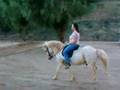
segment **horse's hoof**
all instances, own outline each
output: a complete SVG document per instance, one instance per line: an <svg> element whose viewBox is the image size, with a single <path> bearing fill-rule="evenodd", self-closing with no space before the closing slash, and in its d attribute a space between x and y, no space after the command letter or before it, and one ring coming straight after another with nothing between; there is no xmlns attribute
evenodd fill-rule
<svg viewBox="0 0 120 90"><path fill-rule="evenodd" d="M94 76L93 81L96 81L96 77L95 78Z"/></svg>
<svg viewBox="0 0 120 90"><path fill-rule="evenodd" d="M71 81L75 81L75 77L71 77L70 80Z"/></svg>
<svg viewBox="0 0 120 90"><path fill-rule="evenodd" d="M57 77L55 76L52 77L53 80L57 80Z"/></svg>

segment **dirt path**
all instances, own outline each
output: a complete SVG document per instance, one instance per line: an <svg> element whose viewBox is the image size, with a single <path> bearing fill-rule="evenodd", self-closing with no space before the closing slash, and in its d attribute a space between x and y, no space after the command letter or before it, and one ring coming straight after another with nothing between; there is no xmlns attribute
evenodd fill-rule
<svg viewBox="0 0 120 90"><path fill-rule="evenodd" d="M56 68L56 63L54 60L50 62L51 61L48 61L46 56L42 49L40 48L31 49L37 44L34 44L16 47L12 48L0 49L0 90L119 90L120 86L119 87L120 79L120 65L119 67L120 61L120 46L117 44L109 42L81 42L82 45L88 44L93 46L97 48L101 48L105 50L108 54L109 56L110 76L107 81L107 78L104 73L103 69L100 66L98 69L98 78L96 82L92 81L90 78L90 69L85 66L73 66L72 70L73 70L76 76L76 81L70 82L68 77L69 75L68 71L64 70L61 70L60 73L59 80L52 80L51 78ZM25 52L21 52L25 50L27 49L27 51Z"/></svg>

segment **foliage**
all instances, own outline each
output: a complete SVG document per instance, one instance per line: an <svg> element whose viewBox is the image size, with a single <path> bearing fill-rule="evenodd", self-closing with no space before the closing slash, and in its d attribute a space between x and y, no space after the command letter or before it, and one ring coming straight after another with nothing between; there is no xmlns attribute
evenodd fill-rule
<svg viewBox="0 0 120 90"><path fill-rule="evenodd" d="M113 40L111 41L116 41L120 40L120 21L115 19L106 19L104 20L97 21L95 20L87 20L81 21L79 22L79 26L81 34L81 38L82 36L81 40L97 40L104 41L102 40L107 41Z"/></svg>
<svg viewBox="0 0 120 90"><path fill-rule="evenodd" d="M19 33L22 38L28 34L29 34L30 31L34 29L36 30L35 27L42 27L53 28L57 30L53 32L58 32L58 36L59 35L62 35L60 33L64 31L66 27L69 22L74 20L76 18L80 17L85 14L91 11L95 4L94 3L98 0L0 0L0 27L2 31L6 33L7 32L11 31L17 33Z"/></svg>

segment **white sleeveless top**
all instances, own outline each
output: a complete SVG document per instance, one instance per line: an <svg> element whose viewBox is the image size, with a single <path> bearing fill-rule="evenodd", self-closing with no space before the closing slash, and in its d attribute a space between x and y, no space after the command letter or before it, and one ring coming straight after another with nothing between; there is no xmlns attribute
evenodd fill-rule
<svg viewBox="0 0 120 90"><path fill-rule="evenodd" d="M73 32L70 36L69 39L73 39L71 38L75 39L75 43L78 44L79 44L80 36L80 34L78 32L74 31Z"/></svg>

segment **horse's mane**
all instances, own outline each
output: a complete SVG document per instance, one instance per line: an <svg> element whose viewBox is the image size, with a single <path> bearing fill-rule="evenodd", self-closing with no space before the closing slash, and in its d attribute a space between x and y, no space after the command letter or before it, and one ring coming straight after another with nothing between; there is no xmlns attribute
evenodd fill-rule
<svg viewBox="0 0 120 90"><path fill-rule="evenodd" d="M63 49L64 45L61 41L53 40L49 41L46 41L45 43L48 47L60 50Z"/></svg>

